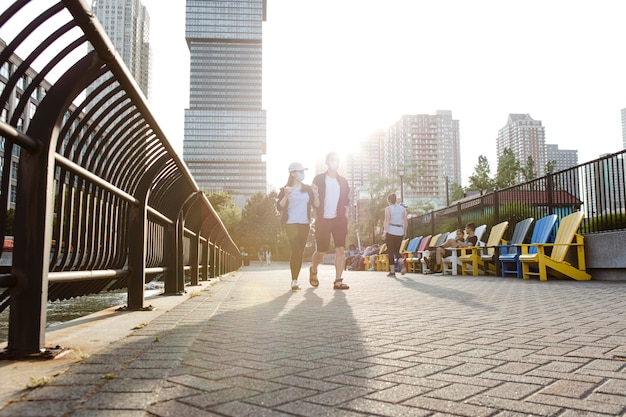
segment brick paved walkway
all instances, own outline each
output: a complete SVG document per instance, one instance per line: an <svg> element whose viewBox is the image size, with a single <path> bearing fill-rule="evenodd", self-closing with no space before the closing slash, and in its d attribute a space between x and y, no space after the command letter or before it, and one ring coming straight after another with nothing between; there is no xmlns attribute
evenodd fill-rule
<svg viewBox="0 0 626 417"><path fill-rule="evenodd" d="M344 281L353 287L345 292L333 290L330 266L320 266L320 288L312 289L301 275L302 291L290 292L287 264L274 264L270 267L247 267L201 292L116 344L113 350L87 358L45 386L31 391L0 411L0 416L125 416L419 416L624 416L626 405L626 282L525 281L512 278L430 276L411 274L393 279L380 272L346 272Z"/></svg>

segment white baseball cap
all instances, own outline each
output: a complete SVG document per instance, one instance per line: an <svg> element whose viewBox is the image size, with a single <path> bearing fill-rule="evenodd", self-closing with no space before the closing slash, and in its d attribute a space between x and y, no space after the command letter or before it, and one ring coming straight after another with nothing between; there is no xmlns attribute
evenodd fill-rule
<svg viewBox="0 0 626 417"><path fill-rule="evenodd" d="M299 171L303 171L309 169L304 167L303 166L301 163L297 162L294 162L290 164L288 170L290 172Z"/></svg>

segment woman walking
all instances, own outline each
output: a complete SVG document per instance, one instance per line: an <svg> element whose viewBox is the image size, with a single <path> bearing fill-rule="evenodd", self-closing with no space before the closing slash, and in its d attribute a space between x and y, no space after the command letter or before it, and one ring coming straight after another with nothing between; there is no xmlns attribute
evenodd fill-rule
<svg viewBox="0 0 626 417"><path fill-rule="evenodd" d="M387 277L395 277L395 259L399 259L402 257L399 252L402 241L408 227L408 223L406 210L402 205L398 204L396 193L390 193L387 198L388 205L385 209L385 215L383 231L383 238L386 242L388 250L389 264L390 271ZM403 275L406 271L404 265L401 270Z"/></svg>
<svg viewBox="0 0 626 417"><path fill-rule="evenodd" d="M277 208L281 213L281 221L285 228L291 250L290 259L291 281L291 289L295 291L300 289L298 282L298 277L302 266L303 254L310 230L310 215L312 207L318 207L319 203L318 189L316 185L308 185L303 183L306 168L297 162L290 164L288 169L289 175L287 183L280 191L277 198L278 200Z"/></svg>

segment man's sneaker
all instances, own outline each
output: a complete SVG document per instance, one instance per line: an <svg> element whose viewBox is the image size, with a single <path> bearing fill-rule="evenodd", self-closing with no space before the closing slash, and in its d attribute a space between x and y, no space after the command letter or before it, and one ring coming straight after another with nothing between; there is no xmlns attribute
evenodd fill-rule
<svg viewBox="0 0 626 417"><path fill-rule="evenodd" d="M396 277L395 273L389 273L388 272L387 277L391 277L395 278Z"/></svg>
<svg viewBox="0 0 626 417"><path fill-rule="evenodd" d="M300 290L300 286L298 285L298 281L296 280L292 280L291 284L291 288L293 291Z"/></svg>

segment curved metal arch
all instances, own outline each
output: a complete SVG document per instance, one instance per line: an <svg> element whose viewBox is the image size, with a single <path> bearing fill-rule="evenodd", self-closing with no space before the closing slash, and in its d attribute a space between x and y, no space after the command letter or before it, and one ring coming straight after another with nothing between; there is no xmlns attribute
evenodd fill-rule
<svg viewBox="0 0 626 417"><path fill-rule="evenodd" d="M141 127L139 114L135 114L136 119L130 120L116 120L117 116L121 117L125 111L133 107L132 103L128 102L117 111L115 115L102 126L94 137L91 144L86 148L86 152L89 156L86 159L86 163L87 169L104 178L112 178L106 175L107 172L111 172L116 165L112 160L117 154L116 150L121 150L125 146L130 146L124 140L129 131L133 132ZM120 188L126 189L124 186Z"/></svg>
<svg viewBox="0 0 626 417"><path fill-rule="evenodd" d="M24 91L21 99L16 107L10 122L12 125L17 122L16 117L20 116L24 110L35 88L37 88L54 67L55 67L67 56L81 45L87 41L86 37L81 36L67 46L52 59L38 74Z"/></svg>
<svg viewBox="0 0 626 417"><path fill-rule="evenodd" d="M124 136L131 134L134 136L143 129L147 129L139 113L135 113L127 120L123 123L117 126L116 132L111 138L109 152L107 161L109 162L101 172L103 177L111 179L111 181L119 176L119 169L118 164L121 164L127 153L132 151L136 146L137 143L123 140Z"/></svg>
<svg viewBox="0 0 626 417"><path fill-rule="evenodd" d="M163 179L158 190L159 191L158 202L159 211L167 217L171 219L177 219L182 210L183 204L187 199L195 190L190 189L184 178L178 170L174 170L171 176Z"/></svg>
<svg viewBox="0 0 626 417"><path fill-rule="evenodd" d="M76 160L75 156L70 152L73 150L81 150L80 141L86 141L92 132L100 128L101 122L107 114L102 113L98 117L97 114L100 110L96 106L103 101L96 101L92 108L83 113L81 111L95 100L90 101L84 100L80 107L74 111L66 123L62 133L67 134L72 125L78 117L82 116L76 128L72 131L67 140L68 149L64 152L60 152L72 160ZM108 73L106 68L103 64L95 75L93 79L84 84L84 90L97 79L102 75ZM123 89L119 84L103 96L103 99L107 100L118 94ZM111 87L111 84L102 84L103 88ZM98 58L93 50L92 55L96 60ZM111 78L112 82L115 81Z"/></svg>
<svg viewBox="0 0 626 417"><path fill-rule="evenodd" d="M98 141L101 136L102 138L102 132L106 133L106 129L109 123L113 122L109 120L106 120L108 115L104 110L97 119L91 121L85 132L75 132L74 137L80 138L77 143L72 142L72 145L75 149L75 153L70 159L82 166L86 165L83 160L85 158L89 158L89 154ZM124 96L113 102L111 107L120 105L122 109L126 106L130 108L132 107L132 103ZM127 101L126 105L124 107L124 101Z"/></svg>
<svg viewBox="0 0 626 417"><path fill-rule="evenodd" d="M61 129L60 136L63 140L58 141L56 151L62 155L73 161L74 159L71 153L82 131L90 126L89 125L92 118L91 112L83 112L85 108L89 103L86 99L81 103L71 112L68 119ZM111 85L104 83L91 93L94 95L98 94L104 89ZM103 64L100 69L94 76L96 79L107 71L105 66ZM111 78L111 84L115 80ZM78 122L74 128L73 125ZM91 53L95 55L95 51Z"/></svg>
<svg viewBox="0 0 626 417"><path fill-rule="evenodd" d="M223 236L227 236L229 241L228 245L234 253L240 254L239 249L228 233L223 223L219 217L206 217L200 226L201 236L205 237L206 239L214 242L215 243L218 237ZM213 224L210 225L206 223L210 220L214 220ZM216 231L220 232L222 233L216 233Z"/></svg>
<svg viewBox="0 0 626 417"><path fill-rule="evenodd" d="M156 136L150 134L150 130L147 125L133 137L129 139L135 143L128 157L133 157L136 161L141 161L141 165L136 165L128 164L125 181L120 183L126 188L130 190L135 190L138 185L137 179L145 169L149 167L164 154L167 154L166 150L160 146L160 142Z"/></svg>
<svg viewBox="0 0 626 417"><path fill-rule="evenodd" d="M197 192L190 194L187 199L183 205L182 210L182 215L186 225L191 231L197 232L198 230L197 226L194 224L190 226L188 217L196 204L200 202L204 202L201 197L202 197L203 193L202 191L197 191ZM206 207L203 205L198 208L201 209Z"/></svg>
<svg viewBox="0 0 626 417"><path fill-rule="evenodd" d="M151 206L158 210L170 219L176 219L180 210L181 204L172 205L171 202L176 194L181 203L185 201L187 197L196 191L190 187L175 165L173 164L164 171L155 184L155 186L151 193L149 202Z"/></svg>
<svg viewBox="0 0 626 417"><path fill-rule="evenodd" d="M6 61L11 54L15 53L17 47L25 41L31 33L53 16L63 11L64 7L61 3L57 3L41 13L36 17L19 32L0 55L0 62ZM30 2L30 0L16 2L8 8L0 17L0 27L7 23L15 14Z"/></svg>

